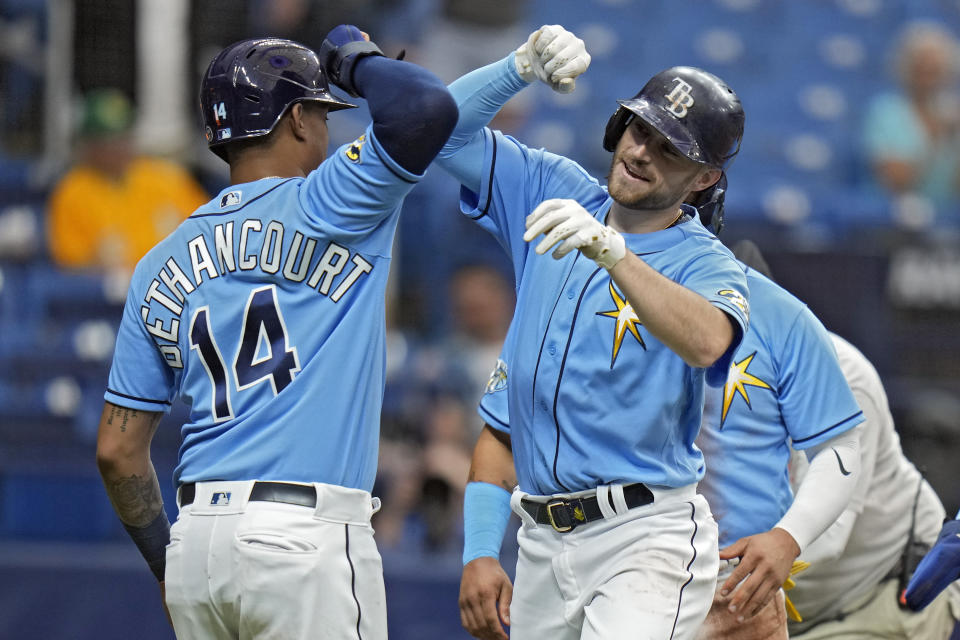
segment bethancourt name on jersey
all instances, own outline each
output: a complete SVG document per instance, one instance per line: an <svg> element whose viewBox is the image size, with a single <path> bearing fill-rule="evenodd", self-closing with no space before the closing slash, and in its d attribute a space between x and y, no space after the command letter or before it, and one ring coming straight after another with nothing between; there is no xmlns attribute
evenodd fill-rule
<svg viewBox="0 0 960 640"><path fill-rule="evenodd" d="M283 279L297 283L302 282L337 303L363 275L372 271L373 265L361 256L331 240L311 271L310 266L319 241L298 231L293 233L288 249L284 250L284 226L278 221L267 222L265 230L260 219L245 219L239 226L239 242L234 244L234 220L213 227L212 251L207 237L201 234L187 242L192 278L171 255L148 287L141 310L141 316L147 331L155 337L175 344L159 346L170 367L182 368L182 358L177 344L185 299L206 281L237 271L247 271L259 268L263 273L276 274L282 270ZM152 300L174 314L167 329L163 319L151 316L151 309L148 305ZM262 241L257 252L255 236L262 232ZM349 265L353 265L339 280L333 289L334 283ZM161 290L162 285L170 295Z"/></svg>

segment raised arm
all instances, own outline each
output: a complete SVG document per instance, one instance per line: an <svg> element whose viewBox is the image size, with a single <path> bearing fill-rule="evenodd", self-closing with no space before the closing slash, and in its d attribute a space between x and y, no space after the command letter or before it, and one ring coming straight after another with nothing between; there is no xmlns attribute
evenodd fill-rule
<svg viewBox="0 0 960 640"><path fill-rule="evenodd" d="M591 62L583 41L559 25L546 25L531 33L527 41L503 59L469 73L452 83L449 88L460 111L459 120L453 133L437 157L437 163L472 191L479 191L484 149L482 130L514 95L538 78L560 93L568 93L574 90L576 77L586 70Z"/></svg>
<svg viewBox="0 0 960 640"><path fill-rule="evenodd" d="M382 147L401 167L414 174L422 174L447 140L457 121L457 107L448 90L437 77L425 69L416 65L384 57L377 46L368 40L365 34L352 25L340 25L329 33L321 49L320 54L332 82L352 95L366 98L373 121L373 130Z"/></svg>

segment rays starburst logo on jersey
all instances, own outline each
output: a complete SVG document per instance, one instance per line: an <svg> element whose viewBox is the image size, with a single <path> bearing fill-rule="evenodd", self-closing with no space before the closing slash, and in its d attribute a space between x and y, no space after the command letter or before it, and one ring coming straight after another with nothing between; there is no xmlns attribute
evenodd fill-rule
<svg viewBox="0 0 960 640"><path fill-rule="evenodd" d="M610 368L612 369L625 337L628 331L646 351L646 345L637 327L643 326L629 302L617 292L611 280L609 286L609 291L616 308L609 311L597 312L597 315L614 318L616 322Z"/></svg>
<svg viewBox="0 0 960 640"><path fill-rule="evenodd" d="M741 395L750 409L751 403L746 386L752 386L767 389L772 389L770 385L747 371L756 354L756 351L739 362L732 363L729 369L727 380L724 389L724 394L721 421L722 428L731 405L737 394Z"/></svg>
<svg viewBox="0 0 960 640"><path fill-rule="evenodd" d="M362 148L365 143L365 134L360 136L357 140L350 144L344 152L346 156L351 162L358 163L360 162L361 152Z"/></svg>

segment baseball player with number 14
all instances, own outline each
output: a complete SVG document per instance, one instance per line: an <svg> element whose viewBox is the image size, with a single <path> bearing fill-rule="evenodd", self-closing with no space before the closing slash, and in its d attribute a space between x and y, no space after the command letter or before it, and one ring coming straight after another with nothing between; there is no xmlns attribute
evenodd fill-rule
<svg viewBox="0 0 960 640"><path fill-rule="evenodd" d="M246 40L224 49L210 64L201 83L201 103L209 147L230 164L231 184L140 260L132 279L117 341L98 438L98 463L110 500L165 592L165 602L178 638L212 639L265 638L304 639L386 638L386 614L382 568L369 520L380 502L369 494L375 477L385 362L384 299L393 240L401 202L439 151L458 118L455 104L439 79L415 65L386 58L356 27L342 25L329 32L319 55L299 44L281 39ZM167 521L149 447L161 415L178 396L192 405L173 479L178 485L179 516L171 529ZM344 91L367 100L373 121L361 137L327 157L327 112L354 106L330 94L327 78Z"/></svg>
<svg viewBox="0 0 960 640"><path fill-rule="evenodd" d="M479 638L507 638L499 621L509 623L514 640L612 638L692 638L710 606L718 565L716 524L695 485L703 473L703 458L693 444L702 414L704 383L722 385L730 359L748 325L748 293L743 272L727 249L701 225L693 208L682 204L688 192L712 190L739 147L744 116L736 95L719 78L698 69L677 67L653 76L633 99L623 100L608 124L603 146L614 153L607 189L571 160L529 147L484 126L510 97L538 78L563 93L574 89L575 79L590 63L582 41L560 26L544 26L515 52L454 82L450 88L461 111L458 127L436 161L462 183L462 210L499 239L512 258L519 292L510 334L509 430L485 429L477 441L465 501L465 551L460 603L464 627ZM522 518L515 592L496 559L511 508Z"/></svg>

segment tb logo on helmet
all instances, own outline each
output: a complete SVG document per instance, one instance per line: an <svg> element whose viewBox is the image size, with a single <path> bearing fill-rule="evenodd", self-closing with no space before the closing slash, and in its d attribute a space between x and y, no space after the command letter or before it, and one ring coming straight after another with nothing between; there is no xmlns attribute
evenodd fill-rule
<svg viewBox="0 0 960 640"><path fill-rule="evenodd" d="M680 78L676 76L673 80L676 84L672 90L664 96L671 102L667 109L668 111L678 118L682 118L686 116L689 108L693 106L694 100L691 92L692 86Z"/></svg>

